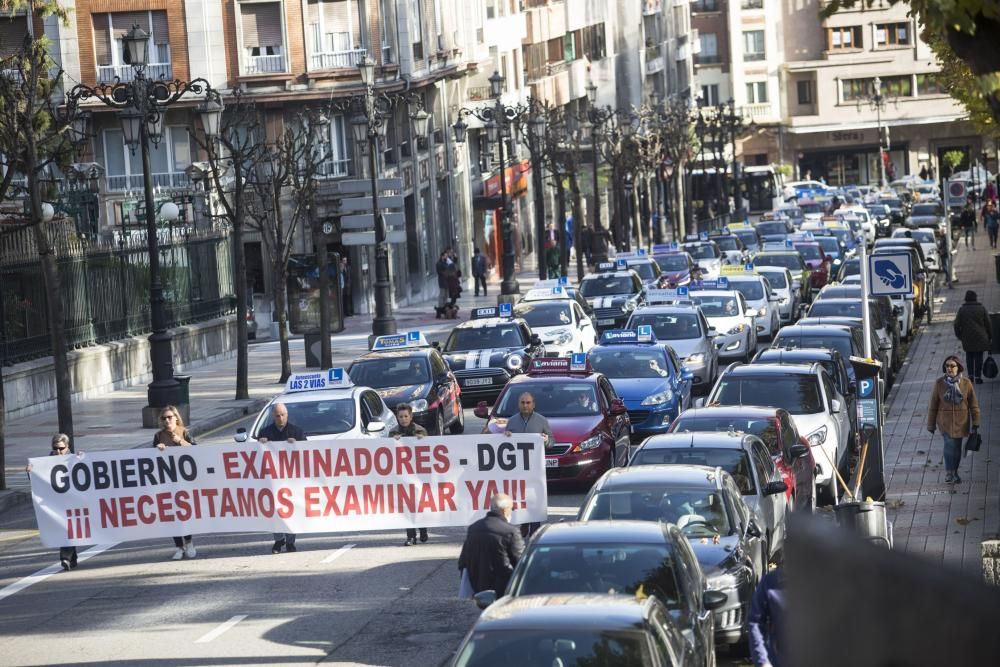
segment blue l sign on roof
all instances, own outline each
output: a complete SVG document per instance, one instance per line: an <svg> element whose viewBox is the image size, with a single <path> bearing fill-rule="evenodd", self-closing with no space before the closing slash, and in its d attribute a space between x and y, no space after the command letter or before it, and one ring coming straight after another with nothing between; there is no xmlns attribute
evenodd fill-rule
<svg viewBox="0 0 1000 667"><path fill-rule="evenodd" d="M872 254L868 258L868 273L869 295L874 296L886 296L909 295L913 293L913 282L912 259L909 253L905 252Z"/></svg>

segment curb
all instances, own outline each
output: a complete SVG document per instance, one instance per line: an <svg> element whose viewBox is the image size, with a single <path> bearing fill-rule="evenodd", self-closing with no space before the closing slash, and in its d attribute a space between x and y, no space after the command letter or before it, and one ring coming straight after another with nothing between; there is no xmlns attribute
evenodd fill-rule
<svg viewBox="0 0 1000 667"><path fill-rule="evenodd" d="M25 491L7 489L0 492L0 516L9 511L21 506L31 504L31 494Z"/></svg>

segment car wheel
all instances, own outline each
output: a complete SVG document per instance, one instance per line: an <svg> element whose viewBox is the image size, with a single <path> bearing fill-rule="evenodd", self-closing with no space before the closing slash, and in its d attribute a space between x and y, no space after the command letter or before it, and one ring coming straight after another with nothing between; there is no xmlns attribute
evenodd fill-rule
<svg viewBox="0 0 1000 667"><path fill-rule="evenodd" d="M445 430L443 413L441 409L436 410L435 428L434 431L431 435L444 435L444 428Z"/></svg>
<svg viewBox="0 0 1000 667"><path fill-rule="evenodd" d="M458 418L449 426L449 432L454 435L458 435L464 433L465 425L464 410L461 405L458 405Z"/></svg>

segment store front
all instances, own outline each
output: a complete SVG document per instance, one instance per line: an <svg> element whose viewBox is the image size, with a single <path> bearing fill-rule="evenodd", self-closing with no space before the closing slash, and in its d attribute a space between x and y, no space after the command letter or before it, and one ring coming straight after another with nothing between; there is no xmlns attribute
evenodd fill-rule
<svg viewBox="0 0 1000 667"><path fill-rule="evenodd" d="M502 230L502 203L500 175L496 174L483 182L483 195L473 198L474 217L473 222L473 236L475 245L483 252L498 271L501 265L503 253ZM520 200L526 196L530 179L530 161L523 161L507 168L505 172L507 195L511 200L511 210L516 264L521 262L522 243L520 241L521 229L530 228L522 218Z"/></svg>
<svg viewBox="0 0 1000 667"><path fill-rule="evenodd" d="M877 144L855 145L815 150L800 150L798 157L799 178L804 179L823 180L830 186L878 184L880 178L879 153ZM891 149L885 158L886 177L889 182L908 174L908 144L902 144Z"/></svg>

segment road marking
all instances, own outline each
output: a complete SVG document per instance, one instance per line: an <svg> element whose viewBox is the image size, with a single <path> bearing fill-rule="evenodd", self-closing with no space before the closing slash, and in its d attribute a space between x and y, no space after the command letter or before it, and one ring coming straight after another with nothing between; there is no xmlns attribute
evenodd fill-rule
<svg viewBox="0 0 1000 667"><path fill-rule="evenodd" d="M50 577L54 574L63 571L60 563L56 563L40 570L17 581L0 590L0 601ZM114 547L117 543L103 545L97 545L83 552L78 555L78 562L83 562L94 556L98 555Z"/></svg>
<svg viewBox="0 0 1000 667"><path fill-rule="evenodd" d="M337 559L348 551L357 545L352 543L353 544L348 544L340 548L329 555L321 562L325 564L332 562Z"/></svg>
<svg viewBox="0 0 1000 667"><path fill-rule="evenodd" d="M27 539L38 535L38 529L32 530L17 530L8 532L4 531L0 531L0 542L2 542Z"/></svg>
<svg viewBox="0 0 1000 667"><path fill-rule="evenodd" d="M244 614L234 616L213 630L196 640L195 643L208 643L214 640L223 634L249 616Z"/></svg>

